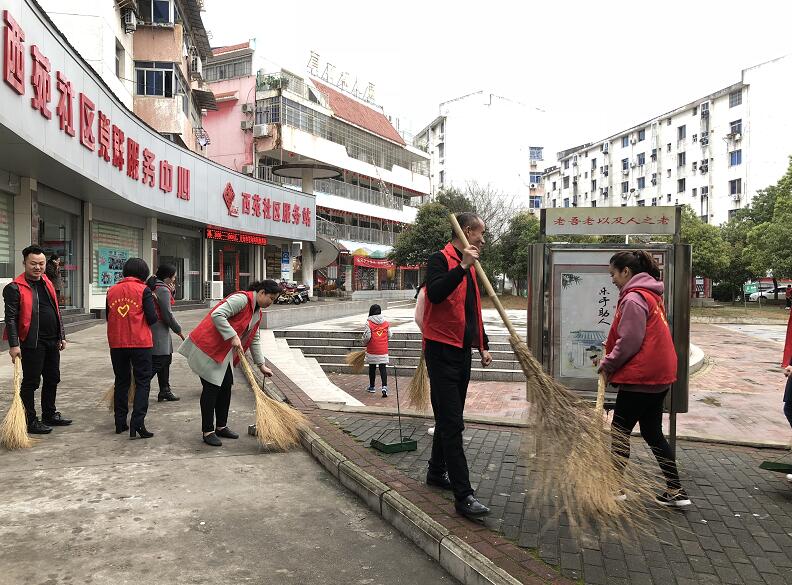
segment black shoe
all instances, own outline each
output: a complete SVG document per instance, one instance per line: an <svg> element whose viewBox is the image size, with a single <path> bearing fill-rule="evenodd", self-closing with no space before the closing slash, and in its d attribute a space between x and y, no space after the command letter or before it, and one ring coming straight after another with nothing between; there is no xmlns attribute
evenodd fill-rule
<svg viewBox="0 0 792 585"><path fill-rule="evenodd" d="M490 509L482 504L473 496L469 495L464 500L455 502L455 508L460 514L469 518L478 518L489 514Z"/></svg>
<svg viewBox="0 0 792 585"><path fill-rule="evenodd" d="M52 417L42 417L43 422L50 427L55 426L67 426L72 424L72 420L63 418L60 412L55 412Z"/></svg>
<svg viewBox="0 0 792 585"><path fill-rule="evenodd" d="M656 501L663 506L674 507L686 507L691 505L691 501L686 493L682 488L678 490L670 490L656 496Z"/></svg>
<svg viewBox="0 0 792 585"><path fill-rule="evenodd" d="M51 432L52 428L44 424L37 418L35 418L28 424L27 431L30 434L47 434Z"/></svg>
<svg viewBox="0 0 792 585"><path fill-rule="evenodd" d="M231 430L227 426L220 429L218 429L214 432L217 436L229 439L238 439L239 435Z"/></svg>
<svg viewBox="0 0 792 585"><path fill-rule="evenodd" d="M145 426L142 426L136 429L130 429L130 438L135 438L138 434L141 438L146 439L150 438L154 436L154 434L146 430Z"/></svg>
<svg viewBox="0 0 792 585"><path fill-rule="evenodd" d="M451 490L452 488L451 483L447 471L440 475L431 472L427 472L426 479L426 485L432 486L447 490Z"/></svg>
<svg viewBox="0 0 792 585"><path fill-rule="evenodd" d="M167 391L158 393L157 400L158 402L167 401L179 401L181 397L175 396L169 388Z"/></svg>
<svg viewBox="0 0 792 585"><path fill-rule="evenodd" d="M203 436L203 441L207 444L211 446L218 447L222 446L222 442L220 440L217 436L215 432L213 432Z"/></svg>
<svg viewBox="0 0 792 585"><path fill-rule="evenodd" d="M129 426L126 424L124 424L121 426L116 425L115 432L116 434L120 434L129 430Z"/></svg>

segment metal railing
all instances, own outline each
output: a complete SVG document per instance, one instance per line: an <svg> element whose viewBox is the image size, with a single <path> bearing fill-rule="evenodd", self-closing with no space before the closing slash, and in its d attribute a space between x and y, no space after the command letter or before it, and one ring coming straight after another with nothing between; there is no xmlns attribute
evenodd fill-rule
<svg viewBox="0 0 792 585"><path fill-rule="evenodd" d="M317 229L317 233L329 236L337 240L340 239L387 245L394 245L396 237L395 233L384 231L379 229L339 224L325 220L316 224Z"/></svg>
<svg viewBox="0 0 792 585"><path fill-rule="evenodd" d="M285 71L279 71L272 73L257 73L256 84L257 91L263 91L281 89L289 92L327 108L329 107L326 96L317 90L311 91L309 86L304 79Z"/></svg>

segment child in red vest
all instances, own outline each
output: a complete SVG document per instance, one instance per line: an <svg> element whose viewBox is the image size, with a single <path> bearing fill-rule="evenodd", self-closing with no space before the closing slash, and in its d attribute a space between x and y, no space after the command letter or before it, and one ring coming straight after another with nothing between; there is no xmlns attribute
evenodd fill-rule
<svg viewBox="0 0 792 585"><path fill-rule="evenodd" d="M645 251L621 251L612 256L609 269L612 281L620 290L616 313L605 346L606 355L599 364L599 369L618 390L612 426L612 448L615 464L623 470L630 455L629 437L636 424L640 424L641 435L650 447L659 464L667 483L667 490L656 498L661 505L681 507L690 505L690 500L681 486L673 453L662 432L663 403L671 385L676 379L677 358L663 304L664 287L659 267L650 254ZM616 498L625 499L627 494L620 492Z"/></svg>
<svg viewBox="0 0 792 585"><path fill-rule="evenodd" d="M376 366L379 366L382 385L382 397L388 397L387 374L386 368L389 362L388 349L388 342L392 334L389 324L381 314L381 307L375 304L370 307L369 315L363 337L363 341L366 347L365 363L369 365L369 382L368 393L375 393Z"/></svg>
<svg viewBox="0 0 792 585"><path fill-rule="evenodd" d="M153 436L146 428L144 422L147 411L152 367L152 353L153 341L151 327L158 319L153 295L146 283L150 269L142 258L131 258L124 263L123 279L108 290L106 300L107 334L115 380L114 412L117 435L129 429L131 437L149 438ZM130 371L134 377L136 386L132 414L127 426L128 394L131 381Z"/></svg>

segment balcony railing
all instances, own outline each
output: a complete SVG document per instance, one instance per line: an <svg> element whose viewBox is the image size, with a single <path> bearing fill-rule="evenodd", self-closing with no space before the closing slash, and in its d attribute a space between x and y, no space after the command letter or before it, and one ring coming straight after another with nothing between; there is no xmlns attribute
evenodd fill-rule
<svg viewBox="0 0 792 585"><path fill-rule="evenodd" d="M356 241L367 243L373 243L393 246L395 242L396 234L378 229L340 224L327 221L317 222L317 233L329 236L335 239L340 239Z"/></svg>
<svg viewBox="0 0 792 585"><path fill-rule="evenodd" d="M404 206L403 198L365 187L332 179L314 180L314 192L334 195L348 199L397 210L402 210ZM301 180L288 178L278 177L272 174L271 167L265 166L259 166L259 178L265 180L282 184L295 186L301 188Z"/></svg>
<svg viewBox="0 0 792 585"><path fill-rule="evenodd" d="M285 71L280 71L272 73L257 73L256 87L257 91L263 91L281 89L289 92L327 108L329 107L326 96L317 90L311 90L309 86L304 79Z"/></svg>

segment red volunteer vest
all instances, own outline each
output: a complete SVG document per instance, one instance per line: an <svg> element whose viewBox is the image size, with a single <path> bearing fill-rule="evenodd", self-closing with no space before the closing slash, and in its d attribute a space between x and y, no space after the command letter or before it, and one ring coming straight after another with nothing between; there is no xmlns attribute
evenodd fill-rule
<svg viewBox="0 0 792 585"><path fill-rule="evenodd" d="M386 321L380 324L375 324L368 320L367 325L371 331L371 337L368 343L366 351L368 354L375 355L384 355L388 354L389 323Z"/></svg>
<svg viewBox="0 0 792 585"><path fill-rule="evenodd" d="M216 363L221 363L232 349L231 339L225 340L217 330L211 318L211 314L217 307L227 302L228 296L216 305L189 335L190 340L202 351L212 358ZM259 329L263 314L262 310L258 310L259 315L255 326L248 331L247 327L253 317L255 300L253 291L241 291L249 298L243 310L230 318L229 323L240 338L245 352L252 344L255 333ZM239 358L235 355L233 361L234 366L238 363Z"/></svg>
<svg viewBox="0 0 792 585"><path fill-rule="evenodd" d="M787 327L785 342L785 344L782 361L782 368L792 364L790 363L792 360L792 312L790 312L790 316Z"/></svg>
<svg viewBox="0 0 792 585"><path fill-rule="evenodd" d="M423 322L423 338L462 348L464 343L465 321L465 306L467 291L467 281L463 278L459 285L443 302L435 304L426 299ZM478 320L478 339L474 341L473 346L477 348L483 348L483 324L481 310L480 293L474 267L470 267L469 272L474 284L477 320ZM450 242L441 251L447 261L449 271L455 268L462 262L453 246Z"/></svg>
<svg viewBox="0 0 792 585"><path fill-rule="evenodd" d="M18 336L21 344L27 338L30 328L32 318L33 300L32 288L25 278L25 274L23 272L12 281L17 284L20 294L18 321ZM41 274L41 278L44 282L51 299L57 312L59 321L61 320L60 309L58 304L57 297L53 284L45 274ZM3 339L8 340L8 331L4 328Z"/></svg>
<svg viewBox="0 0 792 585"><path fill-rule="evenodd" d="M145 318L143 307L143 295L148 286L138 278L126 277L108 290L107 295L108 314L107 319L107 335L110 348L153 348L153 342L151 330Z"/></svg>
<svg viewBox="0 0 792 585"><path fill-rule="evenodd" d="M661 297L646 289L634 288L629 292L638 292L645 300L649 308L644 339L638 352L608 379L611 384L656 385L670 384L676 381L677 365L677 357ZM606 354L611 352L618 338L617 330L621 317L622 298L617 306L617 310L606 341Z"/></svg>

